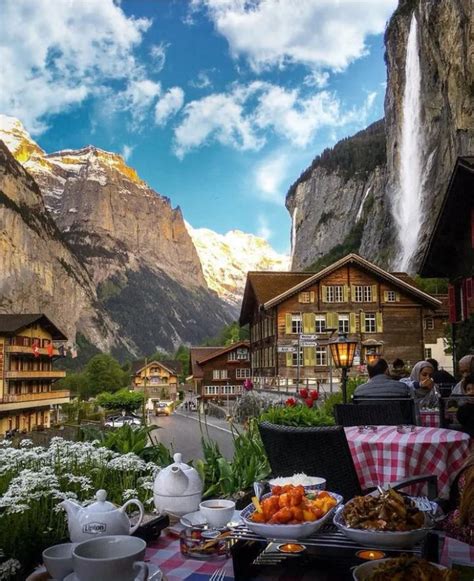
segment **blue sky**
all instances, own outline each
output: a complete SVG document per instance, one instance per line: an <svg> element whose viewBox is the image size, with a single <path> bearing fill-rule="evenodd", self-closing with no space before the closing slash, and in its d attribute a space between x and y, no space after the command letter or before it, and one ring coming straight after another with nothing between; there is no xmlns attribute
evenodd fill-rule
<svg viewBox="0 0 474 581"><path fill-rule="evenodd" d="M18 117L47 152L91 144L126 155L128 162L154 189L182 208L185 219L195 227L207 227L221 233L235 228L265 236L277 251L289 252L290 218L283 204L288 187L320 151L382 116L386 73L383 58L383 31L397 1L391 0L121 0L0 0L2 19L0 26L0 112Z"/></svg>

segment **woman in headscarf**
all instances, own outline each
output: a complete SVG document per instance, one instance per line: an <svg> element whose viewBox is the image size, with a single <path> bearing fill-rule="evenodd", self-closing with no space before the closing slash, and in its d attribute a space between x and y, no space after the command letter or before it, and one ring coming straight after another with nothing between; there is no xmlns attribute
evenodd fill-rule
<svg viewBox="0 0 474 581"><path fill-rule="evenodd" d="M458 365L460 376L461 374L461 380L456 384L451 393L453 395L466 395L464 389L463 384L464 378L473 373L474 373L474 354L472 355L467 355L461 358Z"/></svg>
<svg viewBox="0 0 474 581"><path fill-rule="evenodd" d="M402 378L400 381L407 384L410 388L415 398L423 398L431 392L435 384L432 378L434 371L432 364L427 361L419 361L414 366L409 377L407 378Z"/></svg>

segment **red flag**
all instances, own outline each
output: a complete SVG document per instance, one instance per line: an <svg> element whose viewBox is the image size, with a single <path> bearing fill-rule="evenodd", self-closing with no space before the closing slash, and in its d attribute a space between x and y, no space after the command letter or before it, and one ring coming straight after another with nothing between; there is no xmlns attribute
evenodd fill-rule
<svg viewBox="0 0 474 581"><path fill-rule="evenodd" d="M49 356L49 357L53 357L53 345L50 341L47 347L47 352Z"/></svg>
<svg viewBox="0 0 474 581"><path fill-rule="evenodd" d="M32 350L35 357L39 357L40 354L39 349L38 340L36 339L33 341Z"/></svg>

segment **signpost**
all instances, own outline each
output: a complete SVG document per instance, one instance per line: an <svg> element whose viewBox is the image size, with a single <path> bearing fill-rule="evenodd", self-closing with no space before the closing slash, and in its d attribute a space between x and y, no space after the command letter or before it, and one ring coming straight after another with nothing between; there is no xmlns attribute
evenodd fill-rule
<svg viewBox="0 0 474 581"><path fill-rule="evenodd" d="M316 347L318 343L315 341L306 341L302 340L300 343L300 346L303 347Z"/></svg>
<svg viewBox="0 0 474 581"><path fill-rule="evenodd" d="M299 339L300 337L300 341L316 341L317 339L318 338L316 334L300 334Z"/></svg>
<svg viewBox="0 0 474 581"><path fill-rule="evenodd" d="M278 346L277 350L279 354L280 353L294 353L296 350L297 349L293 346Z"/></svg>

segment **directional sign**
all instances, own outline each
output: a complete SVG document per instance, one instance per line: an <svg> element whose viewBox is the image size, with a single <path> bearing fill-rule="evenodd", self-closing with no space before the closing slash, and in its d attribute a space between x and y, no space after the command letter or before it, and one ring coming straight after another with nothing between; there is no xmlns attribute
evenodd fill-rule
<svg viewBox="0 0 474 581"><path fill-rule="evenodd" d="M302 341L300 344L301 347L316 347L317 343L316 341Z"/></svg>
<svg viewBox="0 0 474 581"><path fill-rule="evenodd" d="M279 354L280 353L292 353L296 351L295 347L291 346L278 346L277 350Z"/></svg>
<svg viewBox="0 0 474 581"><path fill-rule="evenodd" d="M316 341L317 339L317 335L315 334L301 334L300 336L300 340L303 341Z"/></svg>

